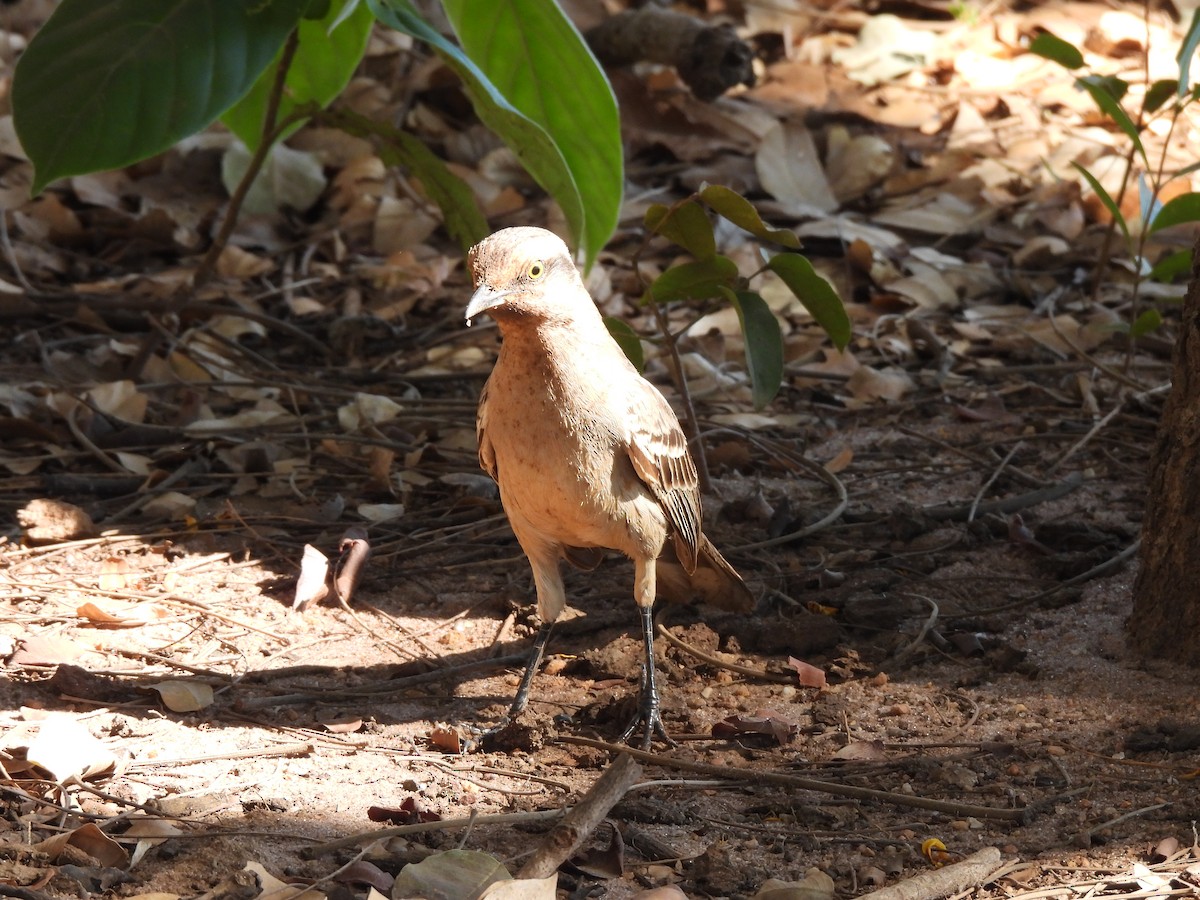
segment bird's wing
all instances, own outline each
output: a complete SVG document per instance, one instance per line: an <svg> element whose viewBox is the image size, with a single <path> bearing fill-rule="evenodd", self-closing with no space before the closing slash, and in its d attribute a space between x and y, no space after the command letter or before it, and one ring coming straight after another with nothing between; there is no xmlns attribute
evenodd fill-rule
<svg viewBox="0 0 1200 900"><path fill-rule="evenodd" d="M487 434L487 427L489 412L489 381L485 384L481 393L477 409L476 427L478 450L478 457L480 466L494 481L499 482L498 469L493 446Z"/></svg>
<svg viewBox="0 0 1200 900"><path fill-rule="evenodd" d="M664 509L674 534L677 554L688 573L695 569L701 542L701 510L697 472L687 449L686 440L673 411L665 399L652 385L638 377L627 415L627 451L636 473Z"/></svg>

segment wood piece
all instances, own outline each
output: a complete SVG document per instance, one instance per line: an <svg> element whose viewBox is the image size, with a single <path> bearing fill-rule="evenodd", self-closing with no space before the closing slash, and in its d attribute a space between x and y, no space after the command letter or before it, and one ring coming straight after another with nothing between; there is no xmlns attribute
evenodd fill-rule
<svg viewBox="0 0 1200 900"><path fill-rule="evenodd" d="M931 900L952 895L984 884L1001 865L1001 853L996 847L985 848L958 862L941 868L921 873L904 881L861 896L858 900Z"/></svg>
<svg viewBox="0 0 1200 900"><path fill-rule="evenodd" d="M755 79L752 64L754 51L727 25L711 26L687 14L649 5L617 14L587 32L586 39L601 63L611 66L626 66L641 61L654 62L673 66L697 98L706 101L714 100L730 88L739 84L754 85Z"/></svg>
<svg viewBox="0 0 1200 900"><path fill-rule="evenodd" d="M546 836L543 842L517 873L518 879L535 879L547 877L576 852L583 842L606 817L612 808L641 776L642 770L629 754L621 754L597 780L585 796Z"/></svg>

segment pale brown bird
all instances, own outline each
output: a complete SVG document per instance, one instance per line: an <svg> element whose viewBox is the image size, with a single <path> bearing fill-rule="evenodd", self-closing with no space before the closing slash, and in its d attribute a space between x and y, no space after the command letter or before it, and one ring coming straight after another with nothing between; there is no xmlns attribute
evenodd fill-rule
<svg viewBox="0 0 1200 900"><path fill-rule="evenodd" d="M467 321L486 312L497 322L503 339L495 367L480 396L477 420L480 465L497 483L510 524L532 567L541 622L529 662L510 710L493 732L503 727L523 710L553 624L567 604L559 559L589 570L599 565L605 548L622 552L634 562L634 598L639 608L645 653L639 713L620 738L626 740L644 723L644 748L658 735L670 742L662 722L654 669L652 608L657 596L684 602L695 599L726 609L748 611L754 600L738 574L703 535L697 474L676 415L660 392L637 372L609 333L562 240L542 228L519 227L500 230L471 249L468 259L475 290L466 311Z"/></svg>

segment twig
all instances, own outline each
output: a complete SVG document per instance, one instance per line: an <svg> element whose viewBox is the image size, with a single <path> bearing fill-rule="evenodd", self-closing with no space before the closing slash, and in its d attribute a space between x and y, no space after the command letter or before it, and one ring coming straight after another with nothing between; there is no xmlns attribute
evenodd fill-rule
<svg viewBox="0 0 1200 900"><path fill-rule="evenodd" d="M1119 565L1137 553L1141 543L1140 537L1119 553L1082 573L1041 592L998 607L956 614L946 618L954 618L986 616L1009 611L1046 599L1069 587L1088 581Z"/></svg>
<svg viewBox="0 0 1200 900"><path fill-rule="evenodd" d="M1116 403L1111 411L1093 424L1089 431L1073 444L1053 463L1046 470L1047 474L1053 474L1057 469L1086 444L1122 410L1125 402L1123 398Z"/></svg>
<svg viewBox="0 0 1200 900"><path fill-rule="evenodd" d="M783 684L796 684L796 675L778 674L726 661L718 657L709 654L683 641L667 630L663 624L657 622L657 634L669 643L707 664L759 680Z"/></svg>
<svg viewBox="0 0 1200 900"><path fill-rule="evenodd" d="M939 616L939 605L931 598L921 595L913 594L916 598L925 602L931 607L931 611L918 634L910 643L894 654L894 660L902 661L921 644L932 629Z"/></svg>
<svg viewBox="0 0 1200 900"><path fill-rule="evenodd" d="M901 433L930 443L946 451L982 466L988 466L995 461L951 444L933 436L899 425L896 429ZM1009 467L1010 476L1030 487L1039 488L1043 486L1044 480L1031 475L1016 467Z"/></svg>
<svg viewBox="0 0 1200 900"><path fill-rule="evenodd" d="M977 510L985 514L991 513L1004 514L1015 512L1053 500L1071 493L1083 484L1083 475L1079 472L1073 472L1057 484L1022 494L998 500L978 504ZM969 514L971 505L960 504L925 508L920 510L921 515L936 521L945 521L964 518Z"/></svg>
<svg viewBox="0 0 1200 900"><path fill-rule="evenodd" d="M124 771L138 771L169 766L188 765L216 761L239 759L279 757L291 758L311 755L316 750L312 743L301 743L297 742L267 748L257 747L244 750L186 758L168 759L158 759L127 763L124 767Z"/></svg>
<svg viewBox="0 0 1200 900"><path fill-rule="evenodd" d="M983 497L1001 474L1017 451L1023 446L1023 442L1017 441L1011 448L995 469L992 475L981 487L970 507L967 518L968 523L973 522L980 503Z"/></svg>
<svg viewBox="0 0 1200 900"><path fill-rule="evenodd" d="M193 288L198 288L210 279L236 225L242 207L253 183L257 177L280 134L281 124L285 126L291 122L277 123L279 109L288 73L299 43L299 31L294 27L289 33L281 53L274 80L268 96L263 118L261 138L243 176L231 197L219 230L192 278Z"/></svg>
<svg viewBox="0 0 1200 900"><path fill-rule="evenodd" d="M517 873L517 877L523 879L541 879L552 875L581 845L641 775L641 767L628 755L620 755L597 780L583 798L545 837L543 841Z"/></svg>
<svg viewBox="0 0 1200 900"><path fill-rule="evenodd" d="M941 868L921 873L900 883L860 896L859 900L930 900L955 894L988 883L1002 863L1001 853L996 847L985 848L958 862Z"/></svg>
<svg viewBox="0 0 1200 900"><path fill-rule="evenodd" d="M303 854L307 858L312 858L364 843L402 836L439 831L448 831L484 825L522 825L547 821L562 817L570 808L531 812L484 815L396 826L358 833L308 848Z"/></svg>
<svg viewBox="0 0 1200 900"><path fill-rule="evenodd" d="M987 807L870 789L772 772L750 771L695 762L576 736L566 736L556 739L560 742L591 747L615 754L626 753L637 760L671 769L679 769L717 778L738 780L770 784L798 790L808 790L863 800L887 803L898 806L927 809L962 817L969 816L984 819L1025 822L1029 814L1027 807L1015 808Z"/></svg>
<svg viewBox="0 0 1200 900"><path fill-rule="evenodd" d="M1093 827L1077 835L1075 841L1077 846L1086 848L1091 846L1093 836L1097 833L1115 826L1125 821L1168 807L1173 804L1165 802L1131 811Z"/></svg>

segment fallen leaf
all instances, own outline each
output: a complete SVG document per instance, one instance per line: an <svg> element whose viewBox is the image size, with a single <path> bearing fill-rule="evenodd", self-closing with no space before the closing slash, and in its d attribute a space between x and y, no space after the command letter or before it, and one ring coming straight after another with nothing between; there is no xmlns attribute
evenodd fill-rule
<svg viewBox="0 0 1200 900"><path fill-rule="evenodd" d="M789 655L788 664L794 668L797 673L801 686L823 689L827 684L825 671Z"/></svg>
<svg viewBox="0 0 1200 900"><path fill-rule="evenodd" d="M165 706L173 712L194 712L213 704L214 696L212 687L204 682L173 680L150 685L149 687L158 691Z"/></svg>

